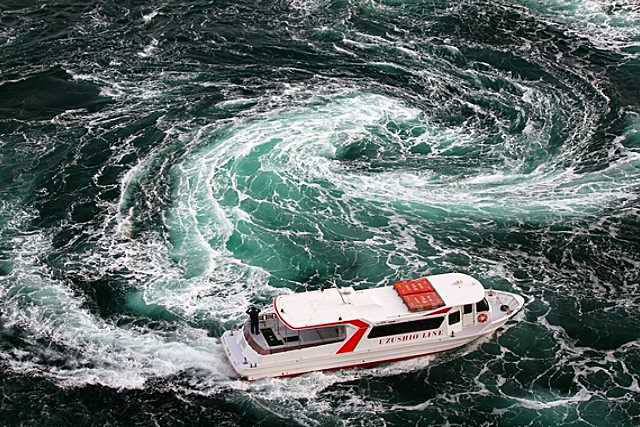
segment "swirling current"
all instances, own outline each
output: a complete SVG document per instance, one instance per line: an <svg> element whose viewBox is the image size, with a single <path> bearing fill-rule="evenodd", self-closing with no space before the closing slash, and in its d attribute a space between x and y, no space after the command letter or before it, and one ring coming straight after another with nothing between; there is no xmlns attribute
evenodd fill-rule
<svg viewBox="0 0 640 427"><path fill-rule="evenodd" d="M0 1L0 425L481 425L639 425L640 418L640 6L633 0L434 0L150 1L8 1ZM500 332L455 352L377 367L247 382L236 379L222 352L219 336L243 322L248 304L267 305L274 295L316 289L328 282L360 289L386 285L396 280L452 271L470 273L489 287L521 293L528 300L517 320Z"/></svg>

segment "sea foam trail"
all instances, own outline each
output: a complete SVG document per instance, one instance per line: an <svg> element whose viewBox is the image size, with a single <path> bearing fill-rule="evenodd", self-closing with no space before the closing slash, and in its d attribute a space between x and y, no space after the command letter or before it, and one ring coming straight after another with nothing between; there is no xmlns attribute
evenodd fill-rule
<svg viewBox="0 0 640 427"><path fill-rule="evenodd" d="M606 169L585 173L554 168L555 157L529 173L512 173L507 157L504 163L470 173L466 168L465 177L449 176L428 167L430 162L436 163L450 151L479 144L483 136L461 130L441 129L419 110L407 106L397 100L379 95L355 93L311 106L301 106L296 110L270 114L246 124L238 123L230 131L230 135L197 153L187 166L178 166L175 171L186 177L179 193L197 199L200 206L191 206L183 211L213 219L228 236L233 228L230 221L242 220L239 203L221 208L217 199L231 194L238 200L273 196L252 194L258 180L264 177L287 186L304 186L308 182L317 182L345 193L351 199L366 199L378 203L409 202L448 208L454 207L462 214L502 217L530 216L532 211L540 214L577 215L592 214L621 198L634 197L633 185L638 176L638 156L632 152L611 163ZM389 166L395 162L420 161L422 168L370 172L357 166L373 160L365 157L347 162L340 159L341 153L354 149L366 156L367 144L371 144L377 157L389 155ZM256 162L256 176L246 185L240 179L244 163ZM522 140L509 142L509 150L516 144L526 145L547 135L534 130ZM404 126L419 130L420 135L406 137L388 130L390 126ZM433 154L416 155L412 148L428 146ZM561 151L557 156L561 160L566 155ZM189 215L175 215L183 220Z"/></svg>
<svg viewBox="0 0 640 427"><path fill-rule="evenodd" d="M17 330L20 336L24 335L26 350L18 348L2 353L2 358L14 371L43 374L67 385L101 384L119 388L140 388L151 378L174 375L187 370L198 370L206 372L209 377L220 379L229 378L233 373L224 358L224 354L217 339L208 337L206 331L182 325L169 332L140 331L135 328L122 328L97 317L86 309L84 301L65 282L55 278L49 269L40 260L41 254L51 252L50 240L39 233L22 234L15 231L10 243L14 250L12 261L12 272L2 280L6 284L0 288L0 298L3 306L2 327L7 331ZM48 349L40 348L36 343L48 344Z"/></svg>

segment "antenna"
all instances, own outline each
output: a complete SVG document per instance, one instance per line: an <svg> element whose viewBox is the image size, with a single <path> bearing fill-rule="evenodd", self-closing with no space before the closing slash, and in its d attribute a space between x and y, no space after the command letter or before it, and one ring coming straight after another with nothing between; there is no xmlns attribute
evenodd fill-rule
<svg viewBox="0 0 640 427"><path fill-rule="evenodd" d="M338 293L340 296L343 303L344 304L348 304L347 300L346 302L340 290L340 289L334 280L331 280L331 282L335 288L336 288Z"/></svg>

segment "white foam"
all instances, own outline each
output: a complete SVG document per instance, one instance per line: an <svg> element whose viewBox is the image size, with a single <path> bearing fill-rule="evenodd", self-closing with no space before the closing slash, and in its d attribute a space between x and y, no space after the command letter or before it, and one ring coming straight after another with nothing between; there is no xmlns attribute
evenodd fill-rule
<svg viewBox="0 0 640 427"><path fill-rule="evenodd" d="M333 48L338 52L345 54L346 54L353 57L358 57L356 56L358 55L353 52L333 44Z"/></svg>
<svg viewBox="0 0 640 427"><path fill-rule="evenodd" d="M546 401L512 397L510 398L520 403L523 407L536 410L541 410L570 405L588 401L593 397L586 389L582 388L574 395L568 398L551 400Z"/></svg>
<svg viewBox="0 0 640 427"><path fill-rule="evenodd" d="M483 136L472 129L464 128L443 129L429 123L428 117L419 110L406 106L400 101L380 95L353 92L319 100L312 99L309 104L285 111L276 110L246 124L236 122L232 134L205 154L200 153L193 170L216 171L217 176L211 173L197 178L198 185L207 188L226 188L230 179L224 175L227 162L240 162L257 147L271 140L279 140L278 144L259 158L261 172L273 171L288 184L324 181L354 199L367 199L382 205L397 201L462 210L465 215L475 214L512 217L525 214L530 221L535 214L541 219L557 216L591 214L618 199L632 197L634 177L638 175L636 157L628 156L612 163L607 170L578 175L571 170L554 169L552 163L543 163L531 173L519 173L518 168L512 168L509 159L504 158L508 169L495 169L483 174L473 174L463 179L449 178L431 173L404 169L390 170L374 174L355 171L332 159L338 151L352 143L372 137L369 128L373 127L384 134L387 123L413 123L427 130L419 136L396 142L397 136L386 132L390 142L377 141L381 149L405 149L423 143L431 147L431 156L446 155L451 151L480 144ZM539 128L528 121L521 141L508 141L508 149L547 150L538 140L545 137L548 128ZM533 104L532 88L524 89L523 102ZM238 221L231 211L219 212L219 224L225 218ZM210 206L216 206L216 196L212 194L206 198ZM560 153L559 162L566 156L574 153ZM248 197L243 191L238 190L240 197ZM226 224L223 229L230 230L233 226Z"/></svg>
<svg viewBox="0 0 640 427"><path fill-rule="evenodd" d="M139 57L143 57L143 58L152 56L157 49L159 42L156 38L152 38L151 42L146 46L144 48L142 52L138 52L137 54Z"/></svg>
<svg viewBox="0 0 640 427"><path fill-rule="evenodd" d="M147 24L152 21L153 18L158 15L158 11L157 10L153 10L153 11L149 13L142 16L142 18L145 24Z"/></svg>
<svg viewBox="0 0 640 427"><path fill-rule="evenodd" d="M618 0L614 2L606 0L547 0L536 3L526 0L520 0L534 13L539 14L563 25L570 25L572 29L566 31L587 39L596 46L603 48L621 50L632 47L640 47L640 8L634 0Z"/></svg>

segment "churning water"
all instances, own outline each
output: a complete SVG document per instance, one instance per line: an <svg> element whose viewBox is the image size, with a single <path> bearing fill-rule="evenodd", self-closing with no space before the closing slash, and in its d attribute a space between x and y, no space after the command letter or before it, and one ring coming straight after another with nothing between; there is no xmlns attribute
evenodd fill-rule
<svg viewBox="0 0 640 427"><path fill-rule="evenodd" d="M640 7L635 0L432 0L156 1L42 2L0 1L0 424L233 425L638 425L640 418ZM250 303L268 304L274 295L316 288L329 281L364 288L390 284L394 280L453 271L471 274L488 286L526 295L526 309L508 329L453 353L363 370L321 373L249 383L235 379L218 341L222 331L239 326Z"/></svg>

